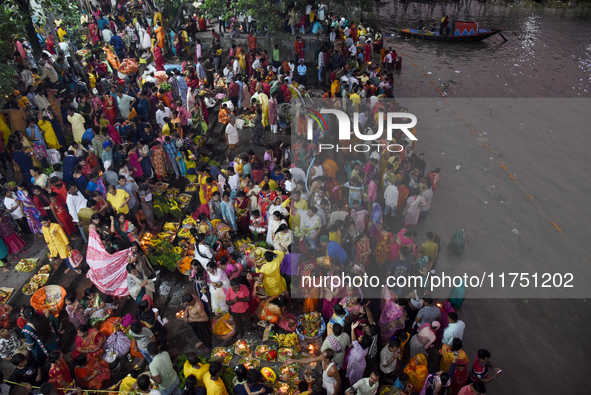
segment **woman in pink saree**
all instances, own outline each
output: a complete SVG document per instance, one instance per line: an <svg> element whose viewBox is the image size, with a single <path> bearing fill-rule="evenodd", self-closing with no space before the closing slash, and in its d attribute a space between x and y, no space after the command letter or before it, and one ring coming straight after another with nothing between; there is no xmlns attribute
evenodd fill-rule
<svg viewBox="0 0 591 395"><path fill-rule="evenodd" d="M406 314L403 308L396 303L396 299L390 299L386 304L384 309L381 314L379 322L381 342L384 343L388 343L396 331L404 328L406 318Z"/></svg>
<svg viewBox="0 0 591 395"><path fill-rule="evenodd" d="M343 288L339 286L332 289L329 287L325 287L323 297L322 316L327 323L333 315L334 310L334 306L340 302ZM338 277L343 270L333 265L326 275L326 276L330 278L334 275ZM331 284L331 280L328 280L326 285Z"/></svg>
<svg viewBox="0 0 591 395"><path fill-rule="evenodd" d="M93 46L96 45L97 41L99 41L98 32L98 28L97 24L93 22L88 27L89 31L89 35L92 41Z"/></svg>
<svg viewBox="0 0 591 395"><path fill-rule="evenodd" d="M157 45L156 44L153 48L154 61L155 61L157 71L165 71L164 66L165 63L162 55L162 51L161 48Z"/></svg>
<svg viewBox="0 0 591 395"><path fill-rule="evenodd" d="M129 250L122 250L110 255L105 249L95 228L90 226L89 231L88 246L86 260L90 268L87 274L87 276L102 293L113 296L126 296L130 294L127 285L127 274L126 267Z"/></svg>
<svg viewBox="0 0 591 395"><path fill-rule="evenodd" d="M408 231L405 227L399 232L397 233L394 239L394 243L390 244L390 248L389 261L391 262L394 260L399 258L399 251L402 246L408 246L414 243L413 239L416 237L417 233L414 231Z"/></svg>
<svg viewBox="0 0 591 395"><path fill-rule="evenodd" d="M140 156L138 153L138 147L139 145L141 149L141 145L142 144L138 143L138 146L130 146L131 148L128 152L129 162L129 166L131 166L133 173L133 178L141 177L144 173L140 163Z"/></svg>

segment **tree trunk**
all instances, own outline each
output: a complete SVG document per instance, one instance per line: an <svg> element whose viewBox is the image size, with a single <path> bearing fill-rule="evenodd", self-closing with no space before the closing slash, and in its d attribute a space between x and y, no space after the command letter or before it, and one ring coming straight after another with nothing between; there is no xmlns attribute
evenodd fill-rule
<svg viewBox="0 0 591 395"><path fill-rule="evenodd" d="M28 0L17 0L19 7L24 14L28 16L25 19L25 28L28 40L31 46L31 49L35 58L38 59L41 57L42 52L42 48L38 38L37 33L33 24L31 17L29 2Z"/></svg>

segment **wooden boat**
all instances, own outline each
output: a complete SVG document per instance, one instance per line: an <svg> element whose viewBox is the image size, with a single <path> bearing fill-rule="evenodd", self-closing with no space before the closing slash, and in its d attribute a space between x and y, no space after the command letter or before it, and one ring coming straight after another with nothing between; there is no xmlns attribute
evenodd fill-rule
<svg viewBox="0 0 591 395"><path fill-rule="evenodd" d="M498 33L506 42L506 38L500 33L505 29L478 29L478 22L454 21L452 24L452 34L448 35L440 35L439 31L433 32L423 31L419 31L416 29L399 29L391 28L390 30L399 34L404 37L414 38L432 41L461 42L478 42L488 38Z"/></svg>

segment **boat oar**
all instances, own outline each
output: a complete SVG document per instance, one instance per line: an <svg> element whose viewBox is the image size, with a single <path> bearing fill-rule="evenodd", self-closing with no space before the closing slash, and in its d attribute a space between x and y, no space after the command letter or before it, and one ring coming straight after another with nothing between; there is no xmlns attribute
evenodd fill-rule
<svg viewBox="0 0 591 395"><path fill-rule="evenodd" d="M506 43L508 41L503 35L499 29L498 33L504 40Z"/></svg>

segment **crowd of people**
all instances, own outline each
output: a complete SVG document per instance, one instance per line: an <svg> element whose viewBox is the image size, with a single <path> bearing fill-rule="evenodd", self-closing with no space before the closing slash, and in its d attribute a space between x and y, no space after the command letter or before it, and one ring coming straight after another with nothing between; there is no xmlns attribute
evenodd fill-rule
<svg viewBox="0 0 591 395"><path fill-rule="evenodd" d="M154 216L154 182L171 181L183 188L190 182L198 184L198 195L186 211L195 221L189 241L189 291L183 295L184 319L196 334L195 352L187 354L185 394L226 394L221 363L200 364L197 353L210 352L215 341L212 328L225 313L232 316L237 339L255 333L259 320L274 324L278 331L293 332L297 326L296 314L319 312L328 326L319 357L287 361L301 364L319 362L323 378L301 381L298 394L314 393L375 395L381 385L392 385L392 394L485 394L485 384L499 377L488 350L478 350L472 363L462 346L465 326L455 309L463 303L463 287L454 288L449 299L435 301L426 289L382 288L379 299L360 287L319 287L303 281L302 276L338 276L341 272L423 276L435 272L442 249L441 238L431 230L420 236L413 227L427 223L442 169L428 171L425 156L401 131L393 139L403 148L400 152L378 151L333 155L320 152L317 143L335 137L336 117L326 117L327 125L315 130L313 143L304 139L304 116L294 119L279 109L291 99L328 98L342 111L358 111L363 128L375 127L379 112L394 106L378 99L394 97L392 69L401 66L395 51L383 48L380 33L329 12L325 4L286 8L284 30L295 36L294 51L282 59L277 45L269 56L256 40L266 30L249 16L237 15L235 25L220 21L208 56L196 33L209 29L204 14L190 16L170 28L159 11L151 15L140 8L102 3L84 16L81 27L55 26L55 34L44 34L44 55L36 62L25 42L14 55L20 85L3 106L7 121L0 122L0 170L4 183L0 232L0 253L4 272L24 251L24 235L35 234L47 243L51 257L66 262L67 270L82 274L75 245L86 245L87 261L126 262L126 292L137 302L137 312L127 321L137 356L149 363L147 374L132 370L119 388L153 394L151 379L163 395L180 394L179 379L167 350L165 321L153 310L158 268L151 266L139 241L143 231L160 227ZM18 310L17 332L10 325L11 306L1 306L0 355L16 367L9 381L27 386L46 385L46 393L77 387L100 390L111 377L111 367L103 350L107 337L96 328L115 317L118 306L108 302L107 293L89 287L81 298L69 293L64 298L69 321L77 331L71 372L56 339L65 331L52 314L42 314L29 306ZM215 111L225 135L224 166L199 162L195 138L197 128L207 131ZM269 393L273 391L259 370L236 366L236 394ZM238 120L242 113L256 114L250 143L264 147L264 155L240 147ZM305 60L304 34L314 34L317 77L311 78ZM234 242L246 237L264 243L246 261L234 247ZM465 228L456 232L447 248L461 255L468 241ZM232 37L248 33L248 49L236 44L222 49L220 37L225 32ZM107 274L89 276L100 290L117 289ZM138 62L138 71L130 73L122 65L130 58ZM185 62L167 70L164 65L172 55ZM72 35L82 35L83 47L73 48ZM310 81L317 79L322 92L309 90ZM278 136L291 133L292 145ZM228 100L219 104L219 93Z"/></svg>

